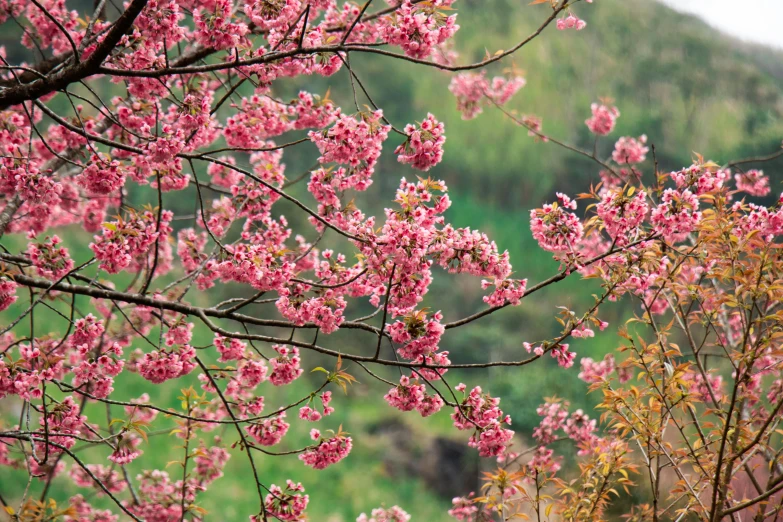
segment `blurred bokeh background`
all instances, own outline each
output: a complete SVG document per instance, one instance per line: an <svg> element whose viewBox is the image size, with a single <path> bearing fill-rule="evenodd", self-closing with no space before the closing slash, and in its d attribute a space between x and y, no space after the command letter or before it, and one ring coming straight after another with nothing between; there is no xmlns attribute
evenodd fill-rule
<svg viewBox="0 0 783 522"><path fill-rule="evenodd" d="M512 67L523 71L528 83L510 102L508 108L543 118L543 132L588 150L594 143L584 123L592 101L611 97L622 113L614 134L598 143L599 154L607 157L617 137L646 135L656 149L661 171L687 167L694 151L719 163L778 150L783 134L783 52L760 45L742 42L711 27L695 17L650 0L600 0L591 5L577 4L578 14L589 23L584 31L556 31L553 26L521 51L488 71L490 76ZM559 266L533 242L528 225L530 209L552 200L556 190L575 195L599 180L596 164L551 144L538 142L493 107L473 121L463 121L447 88L452 75L372 55L353 57L351 66L396 127L424 118L429 111L446 124L445 160L429 174L446 182L453 204L446 217L456 226L469 226L485 232L510 253L516 276L535 283L553 274ZM356 366L347 368L359 381L346 396L335 390L335 414L320 422L322 429L342 427L354 436L355 448L347 460L322 472L306 468L294 457L258 458L260 477L265 484L302 481L311 497L309 515L313 521L346 522L376 506L400 504L418 521L445 522L451 497L477 489L479 470L491 465L466 446L466 434L453 430L447 409L428 419L395 411L382 401L385 389ZM456 363L519 359L523 355L522 342L542 340L558 333L557 305L580 311L592 303L590 284L575 276L513 307L446 334L441 345ZM520 448L539 419L534 410L544 397L559 396L588 411L596 401L577 378L578 365L566 371L547 358L525 368L449 373L450 383L480 384L502 400L501 407L512 416ZM457 5L461 27L455 39L463 63L507 47L533 31L547 14L547 8L518 0L460 0ZM245 520L258 509L246 459L235 450L223 476L200 501L210 520ZM448 276L439 271L424 304L453 320L483 308L478 279ZM417 172L397 163L392 153L399 137L390 137L370 190L356 195L357 205L369 214L379 214L390 205L401 177L413 178ZM277 82L273 93L280 98L293 98L300 89L323 94L330 88L331 97L349 113L353 103L346 70L333 77ZM268 409L297 400L322 383L322 374L308 373L314 366L332 366L334 362L305 352L303 377L285 388L262 387ZM600 358L617 347L612 331L636 311L628 304L607 304L600 315L611 324L609 332L571 344L580 357ZM148 392L157 404L176 407L182 382L154 386L127 371L114 388L127 399ZM146 456L130 466L135 472L140 461L165 469L180 442L163 432L142 447ZM318 154L314 146L307 143L285 151L286 175L292 180L310 168ZM60 232L77 263L90 258L89 235L75 227ZM366 354L371 340L340 331L322 343L347 351ZM184 192L164 194L164 206L180 214L192 213L196 201L193 187ZM229 285L205 294L188 293L191 303L208 304L244 294ZM298 232L305 230L309 240L317 237L301 213L281 202L276 207ZM311 425L295 421L280 450L304 446ZM12 63L22 57L18 34L11 28L0 36ZM4 469L0 482L12 499L24 489L23 474L8 474ZM68 479L56 479L50 494L63 500L80 491ZM65 323L53 313L40 310L39 323L64 332ZM7 400L0 404L3 422L14 423L19 406ZM150 188L134 188L130 199L139 204L153 199ZM6 324L27 305L21 301L0 316L0 325ZM12 252L24 247L24 237L8 236L2 242ZM248 309L248 313L277 317L276 309L270 305ZM208 345L213 336L199 326L193 344ZM773 176L773 196L779 192L778 163L764 166ZM331 239L323 244L353 256L350 245ZM206 435L234 442L235 431L219 429ZM102 461L105 450L86 449L86 460ZM370 308L366 303L348 310L349 318L364 315ZM304 201L313 201L302 183L291 190ZM86 13L88 1L67 0L68 6ZM107 98L122 90L97 81ZM653 175L650 155L641 168L649 181ZM173 422L159 416L154 429L172 428ZM80 310L89 311L89 301L78 299ZM572 454L565 450L565 467L572 465ZM395 380L394 372L380 371L387 378Z"/></svg>

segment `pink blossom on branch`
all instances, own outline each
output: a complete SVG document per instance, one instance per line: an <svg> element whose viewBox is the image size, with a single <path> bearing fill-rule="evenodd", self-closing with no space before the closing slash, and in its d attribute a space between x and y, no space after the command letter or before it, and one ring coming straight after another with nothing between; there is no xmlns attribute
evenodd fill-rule
<svg viewBox="0 0 783 522"><path fill-rule="evenodd" d="M647 139L647 135L643 135L638 138L628 137L622 137L616 142L614 151L612 153L612 159L619 164L629 164L640 163L644 161L649 148L645 146Z"/></svg>
<svg viewBox="0 0 783 522"><path fill-rule="evenodd" d="M587 24L584 20L580 19L573 14L569 14L567 17L558 19L556 23L556 26L558 30L574 29L579 31L585 28Z"/></svg>
<svg viewBox="0 0 783 522"><path fill-rule="evenodd" d="M646 192L641 190L630 193L630 190L626 192L621 189L606 192L596 207L596 214L603 220L603 224L609 236L621 245L627 244L638 237L641 232L640 227L648 217L649 209Z"/></svg>
<svg viewBox="0 0 783 522"><path fill-rule="evenodd" d="M436 46L442 44L454 35L459 28L456 22L456 15L447 16L438 7L448 7L454 0L442 0L425 4L415 3L410 0L403 0L393 13L381 19L379 26L379 37L390 44L401 47L407 56L422 59L428 57Z"/></svg>
<svg viewBox="0 0 783 522"><path fill-rule="evenodd" d="M472 520L479 508L473 499L464 497L456 497L452 499L452 507L448 512L449 515L459 521L468 521ZM473 493L469 494L472 498Z"/></svg>
<svg viewBox="0 0 783 522"><path fill-rule="evenodd" d="M407 124L404 130L409 138L394 151L398 154L397 158L400 163L409 164L415 169L426 171L441 162L443 155L443 145L446 139L444 132L444 124L436 120L432 114L428 114L426 119L417 125Z"/></svg>
<svg viewBox="0 0 783 522"><path fill-rule="evenodd" d="M736 174L735 179L738 190L748 193L749 195L761 197L768 195L771 191L769 183L769 178L765 176L762 170L751 169L745 172Z"/></svg>
<svg viewBox="0 0 783 522"><path fill-rule="evenodd" d="M61 246L62 241L56 234L50 238L48 238L42 243L35 243L31 242L28 246L27 252L36 269L37 273L42 277L53 280L59 279L66 274L74 267L74 263L69 254L68 249Z"/></svg>
<svg viewBox="0 0 783 522"><path fill-rule="evenodd" d="M17 290L17 284L12 281L5 278L0 278L0 312L7 309L19 298L15 295Z"/></svg>
<svg viewBox="0 0 783 522"><path fill-rule="evenodd" d="M583 224L575 214L565 209L575 210L577 206L576 202L564 194L557 193L560 203L546 204L540 209L530 210L530 227L534 238L544 250L559 254L573 251L583 236L584 232Z"/></svg>
<svg viewBox="0 0 783 522"><path fill-rule="evenodd" d="M303 493L305 490L301 483L295 483L290 480L287 480L285 489L272 484L269 489L270 493L266 496L264 508L268 514L280 520L295 522L301 520L309 502L309 496ZM251 522L261 522L265 516L260 515L251 517Z"/></svg>
<svg viewBox="0 0 783 522"><path fill-rule="evenodd" d="M503 413L498 406L501 399L494 398L487 394L482 393L482 389L478 386L473 388L470 392L455 409L452 417L455 427L461 430L474 430L467 444L478 449L480 457L496 457L503 454L513 438L514 432L502 426L511 424L511 418ZM464 385L459 385L457 389L465 389Z"/></svg>
<svg viewBox="0 0 783 522"><path fill-rule="evenodd" d="M651 220L654 230L670 240L680 240L693 230L701 219L701 215L698 198L688 190L679 191L669 188L664 191L659 205L652 211Z"/></svg>
<svg viewBox="0 0 783 522"><path fill-rule="evenodd" d="M352 439L341 434L338 434L328 439L321 438L316 446L310 448L300 455L299 458L305 465L318 470L323 469L344 459L350 452L352 448Z"/></svg>
<svg viewBox="0 0 783 522"><path fill-rule="evenodd" d="M310 139L318 148L321 153L319 160L322 164L331 163L347 165L350 175L346 178L347 186L356 190L365 190L372 182L371 178L376 164L380 156L382 145L387 137L390 126L381 123L383 115L382 111L378 110L371 113L360 113L358 119L350 116L340 116L332 127L324 131L311 131L308 135Z"/></svg>
<svg viewBox="0 0 783 522"><path fill-rule="evenodd" d="M381 508L373 509L369 518L364 512L356 519L356 522L409 522L413 518L401 508L397 506L393 506L387 509Z"/></svg>
<svg viewBox="0 0 783 522"><path fill-rule="evenodd" d="M288 384L300 376L304 371L299 367L300 363L299 350L295 347L277 346L273 348L278 352L279 356L271 360L272 371L269 377L270 382L276 386Z"/></svg>
<svg viewBox="0 0 783 522"><path fill-rule="evenodd" d="M259 444L263 446L273 446L279 443L288 431L290 424L284 421L286 415L284 411L278 415L252 424L247 429L247 433Z"/></svg>
<svg viewBox="0 0 783 522"><path fill-rule="evenodd" d="M610 134L614 128L616 121L620 114L619 110L615 107L609 107L602 104L594 103L591 105L592 117L585 122L591 132L599 136L604 136Z"/></svg>
<svg viewBox="0 0 783 522"><path fill-rule="evenodd" d="M727 169L721 169L713 165L706 165L694 164L689 167L669 174L674 181L679 189L689 188L698 195L717 191L723 187L730 177L730 171Z"/></svg>
<svg viewBox="0 0 783 522"><path fill-rule="evenodd" d="M462 114L462 119L469 120L474 118L483 112L483 106L491 104L504 105L520 89L525 86L526 80L520 76L496 76L490 81L486 79L484 70L479 73L461 73L455 76L451 81L449 89L457 100L457 108Z"/></svg>

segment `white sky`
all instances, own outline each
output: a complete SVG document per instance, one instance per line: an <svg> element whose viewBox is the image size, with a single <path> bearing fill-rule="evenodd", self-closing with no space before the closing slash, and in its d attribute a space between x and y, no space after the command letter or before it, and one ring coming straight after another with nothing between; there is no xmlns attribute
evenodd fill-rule
<svg viewBox="0 0 783 522"><path fill-rule="evenodd" d="M765 44L783 50L783 0L659 0L671 7L680 11L696 14L708 23L724 32L749 42Z"/></svg>

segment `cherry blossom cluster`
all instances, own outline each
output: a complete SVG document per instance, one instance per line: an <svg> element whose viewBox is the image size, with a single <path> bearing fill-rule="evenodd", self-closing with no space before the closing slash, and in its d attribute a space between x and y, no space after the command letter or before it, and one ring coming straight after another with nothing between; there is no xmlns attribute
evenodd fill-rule
<svg viewBox="0 0 783 522"><path fill-rule="evenodd" d="M427 172L443 159L443 145L446 139L444 132L444 124L437 121L432 114L428 114L426 119L417 125L407 124L404 131L409 138L394 151L398 154L397 158L400 163L409 164L414 168Z"/></svg>
<svg viewBox="0 0 783 522"><path fill-rule="evenodd" d="M407 376L401 376L399 385L391 389L384 397L388 404L393 407L402 411L412 411L414 409L420 413L422 417L427 417L437 412L443 407L444 403L443 399L437 394L429 395L426 392L426 386L410 380Z"/></svg>
<svg viewBox="0 0 783 522"><path fill-rule="evenodd" d="M601 361L595 361L591 358L585 357L580 360L581 370L578 375L579 379L589 383L603 382L616 371L618 380L621 383L627 382L631 377L631 375L627 368L617 365L615 361L614 355L610 353L606 355Z"/></svg>
<svg viewBox="0 0 783 522"><path fill-rule="evenodd" d="M272 484L269 489L269 493L266 497L264 508L269 515L284 521L299 521L303 517L309 501L309 496L303 493L305 490L301 483L295 483L288 479L285 488ZM260 522L264 517L259 515L251 517L251 522Z"/></svg>
<svg viewBox="0 0 783 522"><path fill-rule="evenodd" d="M242 37L250 31L245 23L231 22L233 7L231 0L215 0L213 9L205 10L198 9L194 12L193 19L196 27L195 38L203 46L218 49L229 49L238 46L242 41Z"/></svg>
<svg viewBox="0 0 783 522"><path fill-rule="evenodd" d="M510 304L514 306L518 305L525 294L527 285L527 280L501 279L497 279L493 282L486 280L482 280L482 288L486 289L494 284L495 288L492 294L484 297L483 301L490 306L495 307Z"/></svg>
<svg viewBox="0 0 783 522"><path fill-rule="evenodd" d="M220 355L219 361L224 362L243 359L245 355L245 351L246 343L234 338L227 339L217 333L213 342Z"/></svg>
<svg viewBox="0 0 783 522"><path fill-rule="evenodd" d="M343 3L342 9L337 4L333 7L329 7L325 15L325 22L329 27L338 28L350 28L353 23L353 28L347 38L347 43L374 43L380 40L380 30L378 21L366 20L360 17L362 10L362 5L349 1Z"/></svg>
<svg viewBox="0 0 783 522"><path fill-rule="evenodd" d="M735 178L737 189L753 196L763 197L769 194L771 190L769 183L769 178L765 176L762 170L751 169L745 172L736 174Z"/></svg>
<svg viewBox="0 0 783 522"><path fill-rule="evenodd" d="M317 444L299 455L299 459L307 466L320 470L337 463L345 458L350 452L353 445L352 438L339 433L330 438L321 438Z"/></svg>
<svg viewBox="0 0 783 522"><path fill-rule="evenodd" d="M324 416L330 415L334 412L334 408L329 405L331 401L331 391L322 392L319 397L322 405L323 413L312 407L308 404L300 408L299 413L299 418L313 422L319 421Z"/></svg>
<svg viewBox="0 0 783 522"><path fill-rule="evenodd" d="M247 428L247 432L253 439L257 443L263 446L273 446L279 443L289 430L290 424L284 420L286 416L285 411L273 417L262 420L253 424Z"/></svg>
<svg viewBox="0 0 783 522"><path fill-rule="evenodd" d="M599 439L594 433L597 427L596 420L592 420L579 409L570 414L568 410L569 406L568 402L553 399L548 401L537 408L537 412L542 418L539 424L533 431L533 436L539 445L528 465L530 469L552 473L557 472L561 466L558 459L554 457L554 451L548 446L559 440L562 434L580 445L580 456L589 453L591 444L595 444Z"/></svg>
<svg viewBox="0 0 783 522"><path fill-rule="evenodd" d="M526 80L520 76L496 76L491 81L487 79L485 71L478 73L461 73L455 76L451 81L449 89L456 98L457 102L457 108L462 114L462 119L469 120L474 118L483 112L483 107L490 104L503 105L509 101L514 94L526 85Z"/></svg>
<svg viewBox="0 0 783 522"><path fill-rule="evenodd" d="M272 371L269 376L270 382L277 386L288 384L300 376L304 372L300 367L301 359L299 355L299 350L295 347L289 347L282 345L278 345L273 347L279 356L270 360Z"/></svg>
<svg viewBox="0 0 783 522"><path fill-rule="evenodd" d="M614 151L612 153L612 159L619 164L631 164L643 162L646 158L646 154L650 149L645 145L647 141L647 136L643 135L638 138L628 137L622 137L616 142Z"/></svg>
<svg viewBox="0 0 783 522"><path fill-rule="evenodd" d="M165 258L166 254L171 257L171 248L168 242L163 240L172 230L169 225L174 213L168 211L161 211L160 222L152 211L147 210L141 213L132 213L126 220L120 217L117 221L104 223L102 235L94 237L94 242L89 245L96 257L100 262L100 268L111 274L115 274L130 267L131 269L145 265L151 253ZM162 273L166 264L159 264L158 268Z"/></svg>
<svg viewBox="0 0 783 522"><path fill-rule="evenodd" d="M398 506L393 506L389 508L377 508L372 510L369 517L363 512L356 520L356 522L409 522L412 518L411 516Z"/></svg>
<svg viewBox="0 0 783 522"><path fill-rule="evenodd" d="M262 30L279 29L285 30L293 24L298 16L302 6L300 0L262 0L248 3L244 5L244 11L255 26Z"/></svg>
<svg viewBox="0 0 783 522"><path fill-rule="evenodd" d="M633 192L620 189L605 192L601 200L596 207L596 214L602 219L604 227L608 235L620 245L626 244L639 235L640 227L648 217L649 207L647 200L647 194L642 190Z"/></svg>
<svg viewBox="0 0 783 522"><path fill-rule="evenodd" d="M537 358L548 352L557 361L558 365L566 369L572 366L576 357L576 353L569 350L569 344L563 343L559 343L547 349L543 344L534 347L532 343L524 342L523 346L528 353L533 353ZM584 333L575 335L573 337L581 337L588 336ZM584 329L580 330L574 329L572 333L580 331L585 333Z"/></svg>
<svg viewBox="0 0 783 522"><path fill-rule="evenodd" d="M406 315L403 321L398 320L387 328L393 342L402 345L398 350L399 354L408 359L416 359L422 356L430 355L438 349L439 341L445 330L441 323L442 315L438 312L427 318L422 310L412 314Z"/></svg>
<svg viewBox="0 0 783 522"><path fill-rule="evenodd" d="M289 103L277 100L267 94L256 94L250 97L243 97L240 104L237 104L238 114L227 119L223 134L228 145L234 147L255 148L274 147L273 143L267 140L291 131L312 128L324 128L340 117L340 109L329 100L302 90L296 99Z"/></svg>
<svg viewBox="0 0 783 522"><path fill-rule="evenodd" d="M591 132L599 136L605 136L611 133L615 127L616 121L620 114L619 110L613 106L609 106L602 104L594 103L591 105L592 117L585 122Z"/></svg>
<svg viewBox="0 0 783 522"><path fill-rule="evenodd" d="M441 0L428 5L408 0L403 0L398 7L391 15L384 17L379 25L379 36L387 43L398 46L409 56L420 59L427 58L433 51L435 47L445 42L455 34L459 27L456 23L456 15L447 16L438 8L449 7L454 0Z"/></svg>
<svg viewBox="0 0 783 522"><path fill-rule="evenodd" d="M668 240L680 241L694 229L701 219L698 197L689 190L680 191L669 188L663 192L660 204L652 210L650 219L655 231L663 235Z"/></svg>
<svg viewBox="0 0 783 522"><path fill-rule="evenodd" d="M62 241L56 234L50 238L47 237L43 243L29 243L27 253L36 269L38 275L47 279L54 280L58 280L71 271L74 267L74 263L70 256L67 248L61 246Z"/></svg>
<svg viewBox="0 0 783 522"><path fill-rule="evenodd" d="M566 209L575 210L578 204L565 194L557 193L560 203L546 204L540 209L533 209L530 213L530 227L534 238L542 249L555 253L566 253L574 250L584 234L584 228L580 219L573 213Z"/></svg>
<svg viewBox="0 0 783 522"><path fill-rule="evenodd" d="M587 24L584 20L580 19L571 12L567 17L561 18L557 20L556 25L558 30L574 29L579 31L585 28Z"/></svg>
<svg viewBox="0 0 783 522"><path fill-rule="evenodd" d="M327 130L317 132L311 131L309 135L310 140L316 145L321 153L319 160L322 164L333 163L348 165L352 171L344 180L344 188L352 188L356 190L364 190L372 183L371 178L376 164L381 154L382 144L387 138L390 126L381 123L383 115L382 111L378 110L371 113L360 113L357 118L350 116L342 116L338 118L334 125Z"/></svg>
<svg viewBox="0 0 783 522"><path fill-rule="evenodd" d="M722 376L711 373L704 375L697 371L690 371L683 376L686 383L688 393L694 395L702 401L706 403L711 403L713 398L719 400L722 396L723 381Z"/></svg>
<svg viewBox="0 0 783 522"><path fill-rule="evenodd" d="M511 424L511 418L502 412L498 406L501 399L483 393L481 387L475 386L455 408L452 417L455 427L461 430L474 430L469 441L469 445L478 449L480 456L485 457L496 457L502 455L513 438L514 432L502 426ZM464 392L467 387L461 383L454 389Z"/></svg>
<svg viewBox="0 0 783 522"><path fill-rule="evenodd" d="M343 313L347 304L343 297L328 289L320 297L303 298L297 288L292 291L286 288L280 292L281 296L276 305L281 314L295 324L302 325L309 323L314 323L326 334L336 331L344 320Z"/></svg>
<svg viewBox="0 0 783 522"><path fill-rule="evenodd" d="M470 497L474 497L472 493L466 497L456 497L452 499L452 507L448 512L449 515L459 521L468 521L474 518L479 509L476 502Z"/></svg>
<svg viewBox="0 0 783 522"><path fill-rule="evenodd" d="M195 349L189 345L185 344L180 346L176 346L166 350L157 350L146 353L136 365L139 374L150 382L157 384L189 374L197 366L194 361L195 353Z"/></svg>
<svg viewBox="0 0 783 522"><path fill-rule="evenodd" d="M694 164L689 167L676 172L669 173L679 189L687 188L698 195L714 192L721 189L730 178L730 173L729 169L721 169L716 166L701 164Z"/></svg>
<svg viewBox="0 0 783 522"><path fill-rule="evenodd" d="M91 390L92 395L101 398L108 397L113 390L114 378L122 372L125 362L120 358L123 353L121 346L115 343L107 353L99 356L96 360L91 360L84 357L85 345L81 345L77 350L78 354L74 353L71 360L77 361L80 355L82 360L74 366L72 384L76 387L83 386Z"/></svg>
<svg viewBox="0 0 783 522"><path fill-rule="evenodd" d="M12 281L4 277L0 277L0 311L3 311L9 308L18 298L16 292L18 285ZM1 360L0 364L2 364Z"/></svg>
<svg viewBox="0 0 783 522"><path fill-rule="evenodd" d="M112 193L124 185L127 173L122 163L117 160L110 160L100 155L93 155L90 163L76 178L78 185L84 189L89 195L107 195Z"/></svg>

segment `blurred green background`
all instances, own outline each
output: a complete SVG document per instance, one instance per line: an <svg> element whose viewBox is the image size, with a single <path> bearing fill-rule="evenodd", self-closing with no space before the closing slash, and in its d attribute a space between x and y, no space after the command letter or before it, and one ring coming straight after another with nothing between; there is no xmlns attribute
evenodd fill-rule
<svg viewBox="0 0 783 522"><path fill-rule="evenodd" d="M575 10L589 24L582 32L546 30L542 36L488 72L490 76L512 66L525 71L527 85L510 101L508 108L542 117L544 133L589 150L594 143L584 124L591 101L612 97L621 112L615 133L597 143L601 156L608 156L618 136L646 134L655 147L662 171L689 166L693 151L722 164L730 159L768 153L780 147L783 130L783 54L730 39L697 20L648 0L602 0L592 5L578 4ZM553 199L555 190L575 195L599 180L595 163L551 144L536 142L493 107L473 121L462 121L447 87L452 75L373 55L355 56L350 62L385 115L399 128L432 112L446 124L445 160L429 174L446 182L453 204L446 217L451 223L484 231L510 253L516 276L537 283L559 268L533 241L528 226L529 210ZM386 386L376 383L358 367L349 365L347 370L361 381L345 395L334 389L336 413L317 423L321 431L341 426L354 437L354 450L345 461L324 471L309 470L294 457L257 458L261 480L266 484L302 481L310 497L309 518L318 521L348 521L378 505L400 504L419 521L445 522L451 497L476 488L478 469L493 465L491 461L479 463L474 450L466 447L467 434L453 430L447 409L428 419L390 409L382 399ZM537 341L558 334L557 305L579 311L590 305L596 287L575 277L468 327L447 332L441 346L455 363L520 359L523 341ZM451 383L479 384L502 400L501 407L511 415L522 448L538 419L534 409L548 396L566 397L575 407L590 408L595 400L577 378L578 366L564 371L547 358L530 367L447 374ZM459 0L456 45L462 64L506 48L534 31L549 9L516 0ZM224 475L198 502L208 511L207 520L244 520L259 510L246 457L234 449ZM447 322L483 308L479 280L436 272L435 281L423 305L443 312ZM357 206L374 216L390 205L401 176L412 178L418 173L397 163L392 152L400 140L392 134L369 191L356 195ZM322 382L322 374L308 372L315 366L333 367L333 361L306 352L303 378L282 389L264 383L258 391L266 396L267 411L303 397ZM127 371L115 384L115 396L123 400L148 392L156 404L177 407L180 387L198 384L194 374L180 382L155 386ZM275 84L275 96L291 98L301 89L320 94L331 88L331 97L349 113L353 103L345 70L331 78L304 78ZM632 306L608 304L600 315L612 325L606 332L571 344L580 356L598 359L618 346L613 330L635 312ZM177 440L165 434L152 437L143 447L146 455L130 466L134 475L140 462L163 469L170 460L180 458ZM309 168L318 154L311 144L286 150L287 177L291 180ZM366 353L374 347L374 340L340 331L321 343L349 352ZM89 236L76 226L59 231L77 262L90 258ZM189 302L206 305L244 294L238 287L222 286L204 293L188 293ZM196 196L192 187L185 192L164 194L164 206L182 214L192 213ZM296 420L292 410L292 428L279 450L305 446L311 424ZM302 214L281 201L275 211L285 215L295 231L316 238ZM0 485L5 498L17 499L24 487L24 474L3 472ZM64 331L64 320L41 307L35 312L40 331ZM61 501L78 492L94 498L62 477L56 480L50 494ZM12 62L19 50L19 35L11 28L1 36ZM14 424L20 405L6 398L0 406L6 426ZM0 326L9 322L28 305L22 300L0 316ZM130 195L136 204L154 200L152 190L136 187ZM13 252L25 247L23 236L6 236L2 244ZM228 427L204 434L206 440L217 434L231 444L238 436ZM105 463L105 449L87 449L83 453L87 461ZM198 325L194 345L208 345L213 336ZM348 318L362 316L371 308L365 302L347 310ZM323 243L353 256L351 247L331 238ZM305 202L313 202L302 183L290 191ZM763 167L773 176L773 197L780 190L775 173L780 163ZM274 307L248 309L248 313L278 317ZM153 429L173 428L173 421L159 416ZM87 412L104 419L103 406L90 405ZM642 167L648 181L653 178L650 158ZM118 92L104 82L92 82L105 87L102 96ZM77 299L80 312L90 310L87 299ZM66 101L55 99L52 106L67 112ZM395 381L394 372L381 368L378 373ZM170 466L169 472L177 478L182 470ZM17 328L21 335L29 334L26 324ZM67 2L76 9L86 2ZM567 467L572 455L565 449ZM221 121L230 113L222 108Z"/></svg>

